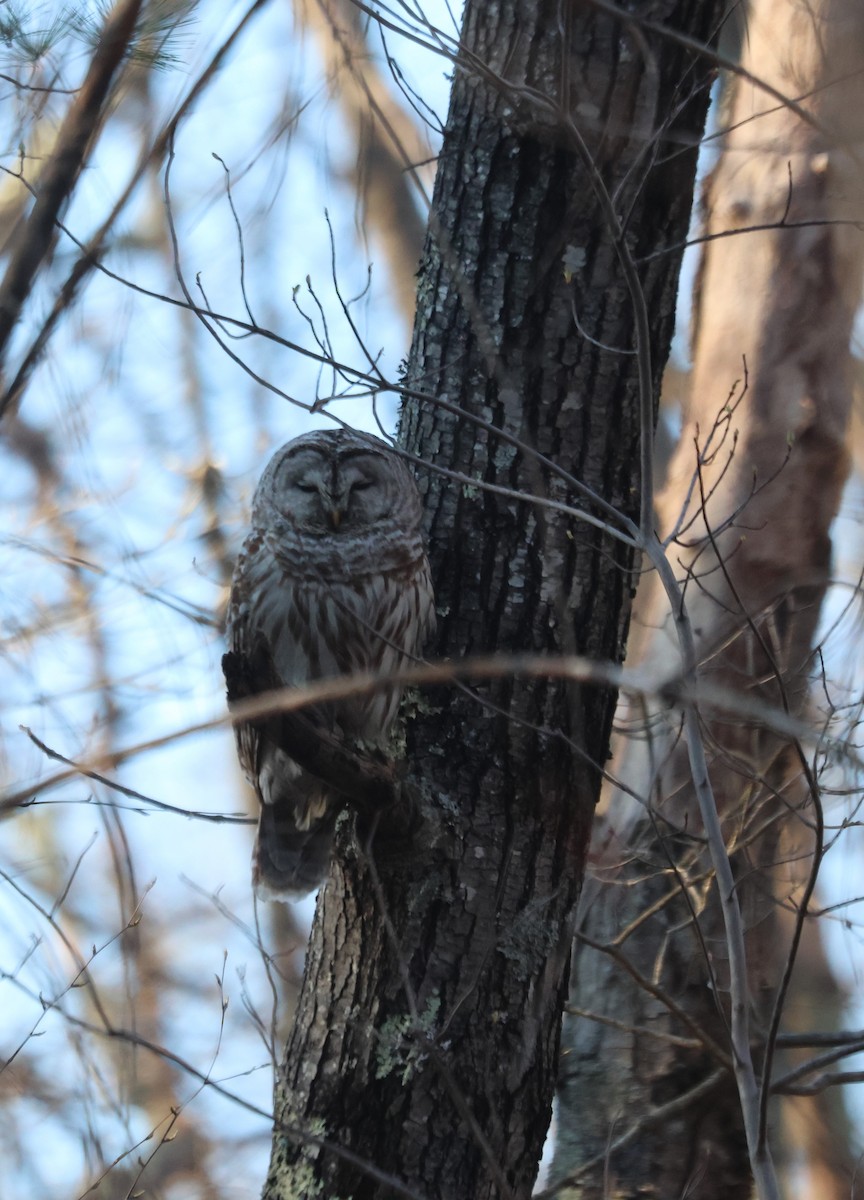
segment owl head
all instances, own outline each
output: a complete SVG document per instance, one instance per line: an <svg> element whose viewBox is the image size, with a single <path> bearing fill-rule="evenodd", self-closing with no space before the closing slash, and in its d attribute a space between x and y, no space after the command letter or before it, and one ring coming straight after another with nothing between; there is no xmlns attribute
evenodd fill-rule
<svg viewBox="0 0 864 1200"><path fill-rule="evenodd" d="M274 509L296 529L314 537L348 537L397 518L403 529L419 526L421 515L420 499L413 478L401 458L382 441L371 435L344 429L334 429L302 435L280 448L269 462L262 476L253 503L253 513L263 516L263 507L271 515Z"/></svg>

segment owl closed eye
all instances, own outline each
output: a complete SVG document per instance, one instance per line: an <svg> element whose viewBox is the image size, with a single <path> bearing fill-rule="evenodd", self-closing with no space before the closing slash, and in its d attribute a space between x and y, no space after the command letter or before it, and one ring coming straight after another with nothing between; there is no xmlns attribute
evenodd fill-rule
<svg viewBox="0 0 864 1200"><path fill-rule="evenodd" d="M399 501L400 497L394 493L394 482L380 453L361 449L349 452L334 463L316 449L302 448L297 454L285 458L274 477L273 502L285 515L309 531L320 530L328 534L339 529L355 530L375 523L385 516L390 503Z"/></svg>

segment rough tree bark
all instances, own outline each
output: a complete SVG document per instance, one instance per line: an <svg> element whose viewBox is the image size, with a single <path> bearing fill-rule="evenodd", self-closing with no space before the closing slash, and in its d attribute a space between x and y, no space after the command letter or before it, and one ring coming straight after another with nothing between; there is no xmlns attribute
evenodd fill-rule
<svg viewBox="0 0 864 1200"><path fill-rule="evenodd" d="M850 333L861 289L863 237L858 225L864 193L861 159L864 14L857 0L754 0L745 39L743 66L798 105L790 106L741 77L720 123L728 129L706 192L708 236L768 226L706 243L699 288L691 396L677 453L656 509L664 537L680 530L667 555L684 590L705 681L800 716L806 708L813 639L830 570L830 529L848 467L844 439L851 397ZM596 845L601 866L579 928L571 997L575 1010L592 1015L567 1022L556 1177L574 1175L574 1193L582 1198L697 1194L706 1200L750 1197L752 1184L739 1101L730 1070L728 952L680 731L680 716L656 706L649 714L628 713L641 730L622 758L623 781L644 799L641 807L614 791ZM802 885L813 865L819 820L797 747L755 719L702 713L713 790L737 877L736 891L748 926L749 995L758 1068L765 1069L764 1048L797 920L776 922L780 904L797 917ZM658 685L675 671L674 623L656 587L639 607L645 618L643 661ZM829 1192L823 1175L818 1196L849 1194L841 1169Z"/></svg>
<svg viewBox="0 0 864 1200"><path fill-rule="evenodd" d="M707 104L706 66L685 44L614 20L588 5L564 6L556 0L469 0L422 268L402 430L403 446L430 465L419 473L426 495L439 616L436 655L456 658L483 651L578 652L605 661L621 659L632 582L630 551L616 537L542 501L576 505L602 519L607 513L584 487L630 518L638 518L639 405L633 303L593 188L601 177L628 221L627 245L636 257L684 238L691 204L695 158ZM422 696L406 729L407 757L426 820L411 841L374 836L344 819L338 854L319 898L297 1018L276 1088L276 1129L266 1200L319 1196L364 1198L396 1194L455 1200L529 1196L549 1120L574 912L614 704L613 695L549 680L511 680ZM649 312L655 388L669 347L679 260L675 253L652 260L640 274ZM683 0L654 6L671 27L702 41L724 5ZM581 137L594 158L591 170L577 148Z"/></svg>

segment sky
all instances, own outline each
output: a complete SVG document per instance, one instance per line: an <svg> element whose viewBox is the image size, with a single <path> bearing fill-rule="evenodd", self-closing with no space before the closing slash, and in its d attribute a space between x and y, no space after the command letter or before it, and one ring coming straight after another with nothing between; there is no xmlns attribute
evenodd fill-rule
<svg viewBox="0 0 864 1200"><path fill-rule="evenodd" d="M0 547L0 605L3 615L3 774L16 791L58 770L23 730L75 761L134 746L225 715L220 616L225 604L224 565L211 551L201 480L206 467L219 472L218 516L228 561L240 545L257 476L275 447L325 418L304 411L333 381L314 361L262 338L219 336L266 387L228 357L209 331L160 297L183 297L175 267L214 311L255 321L312 351L326 332L336 358L363 366L362 353L337 306L331 277L331 251L357 327L394 378L407 347L409 325L390 300L387 276L374 245L359 237L350 178L350 137L327 89L314 43L295 26L290 4L273 0L256 16L176 134L168 191L178 259L172 261L164 172L144 178L117 224L106 265L119 279L97 274L59 330L23 402L21 416L50 439L60 477L37 505L32 472L13 454L0 450L5 521ZM142 991L124 928L132 917L172 983L163 992L158 1026L162 1043L262 1111L256 1116L179 1072L178 1093L191 1119L232 1138L211 1169L224 1197L257 1196L266 1170L272 1062L256 1023L269 1024L273 998L255 924L250 878L251 826L198 820L181 813L247 814L231 733L223 727L136 754L107 774L134 790L182 811L169 814L80 779L40 794L40 804L0 827L0 1004L4 1058L25 1045L4 1073L13 1118L0 1136L4 1197L66 1198L148 1132L154 1120L119 1083L124 1074L99 1039L78 1036L67 1018L42 1010L40 996L56 999L73 1018L95 1019L92 989L68 987L86 960L97 993L117 998L118 1023L129 1022ZM63 222L80 242L95 230L124 188L150 130L168 118L247 8L217 0L197 7L167 45L174 60L146 76L147 98L128 98L101 137ZM391 48L409 80L444 117L449 86L445 62L395 37ZM70 33L24 72L27 82L74 84L87 64L87 43ZM28 345L76 252L71 238L64 236L16 334L12 360ZM337 414L360 428L377 428L369 401L343 400ZM17 111L7 102L3 164L17 166ZM283 952L294 943L262 912L260 940ZM47 4L27 9L28 30L46 29L63 6ZM389 431L395 426L396 398L389 395L376 408ZM34 1073L60 1100L32 1098ZM68 98L52 100L46 124L55 124ZM312 900L298 907L300 927L310 919ZM7 176L0 204L19 186ZM40 1152L48 1135L55 1153Z"/></svg>

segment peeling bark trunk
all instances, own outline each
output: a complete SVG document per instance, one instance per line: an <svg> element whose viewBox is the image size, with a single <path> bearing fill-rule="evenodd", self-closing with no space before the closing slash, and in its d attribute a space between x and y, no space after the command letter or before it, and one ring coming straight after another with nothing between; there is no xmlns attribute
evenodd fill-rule
<svg viewBox="0 0 864 1200"><path fill-rule="evenodd" d="M742 77L734 85L721 158L707 185L707 235L778 226L710 241L705 248L698 298L692 390L683 430L657 510L663 537L680 530L667 555L684 590L705 681L800 716L806 708L813 639L830 570L830 530L848 468L844 440L851 395L849 339L860 292L864 238L855 226L864 198L860 160L864 14L857 0L757 0L751 7L743 66L801 106L797 112ZM621 777L655 811L652 819L621 790L611 795L597 845L602 868L579 928L602 950L582 943L574 959L572 1003L595 1018L568 1023L561 1109L562 1145L555 1172L566 1176L580 1168L579 1197L697 1194L706 1200L750 1197L752 1186L739 1100L728 1069L728 954L677 714L657 708L624 716L642 731L622 756ZM778 904L791 900L813 862L815 813L795 746L757 720L703 713L711 781L733 862L747 931L754 1040L765 1036L790 944L776 921ZM674 623L654 584L646 602L643 663L659 685L678 669ZM620 955L631 961L657 988L652 995L621 968Z"/></svg>
<svg viewBox="0 0 864 1200"><path fill-rule="evenodd" d="M426 497L439 615L436 654L453 657L484 651L574 652L619 661L632 580L629 550L612 535L537 502L546 499L601 511L531 451L539 452L628 516L637 516L639 417L635 358L603 347L633 347L633 311L612 243L566 122L573 113L608 189L617 188L634 255L683 238L689 215L695 159L707 102L706 67L685 45L622 27L587 5L563 12L557 1L469 2L423 265L402 432L403 445L431 465L419 474ZM266 1199L401 1195L458 1200L529 1196L549 1121L574 913L614 705L612 694L545 680L510 679L423 696L406 730L408 760L425 809L426 825L410 844L341 823L339 852L318 903L298 1015L276 1091L277 1128ZM679 263L675 253L653 260L641 274L651 314L655 385L668 352ZM662 5L669 24L695 38L706 38L722 4L683 2ZM460 483L435 471L437 467L461 473Z"/></svg>

